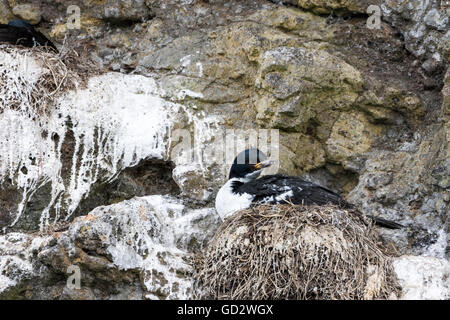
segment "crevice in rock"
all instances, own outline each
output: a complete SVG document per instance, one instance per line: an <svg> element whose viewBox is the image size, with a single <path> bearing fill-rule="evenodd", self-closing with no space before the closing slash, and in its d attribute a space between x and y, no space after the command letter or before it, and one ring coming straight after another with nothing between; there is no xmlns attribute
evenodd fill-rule
<svg viewBox="0 0 450 320"><path fill-rule="evenodd" d="M0 234L3 229L10 225L13 221L14 215L17 211L18 203L20 203L22 196L22 192L15 187L12 183L12 179L6 179L4 183L0 185Z"/></svg>
<svg viewBox="0 0 450 320"><path fill-rule="evenodd" d="M75 211L73 217L85 215L98 206L109 205L136 197L158 194L178 195L180 191L179 187L172 178L172 171L175 166L173 163L158 159L146 159L139 162L136 166L124 169L112 182L99 184L92 189L87 197L83 200Z"/></svg>
<svg viewBox="0 0 450 320"><path fill-rule="evenodd" d="M128 28L133 27L135 24L143 22L139 20L129 19L107 18L106 18L102 20L107 23L107 27L110 28ZM149 21L156 17L153 15L151 15L147 17L146 16L145 21Z"/></svg>
<svg viewBox="0 0 450 320"><path fill-rule="evenodd" d="M306 175L310 180L330 189L345 197L350 191L354 189L359 182L359 174L345 169L342 165L328 162L325 165L319 168L310 170Z"/></svg>

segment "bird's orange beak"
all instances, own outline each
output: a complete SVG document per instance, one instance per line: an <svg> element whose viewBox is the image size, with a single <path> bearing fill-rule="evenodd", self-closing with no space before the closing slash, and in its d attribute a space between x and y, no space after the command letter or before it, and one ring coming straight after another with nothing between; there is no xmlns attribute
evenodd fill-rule
<svg viewBox="0 0 450 320"><path fill-rule="evenodd" d="M254 169L257 170L271 166L272 162L273 161L267 160L266 161L260 162L255 165L254 164Z"/></svg>

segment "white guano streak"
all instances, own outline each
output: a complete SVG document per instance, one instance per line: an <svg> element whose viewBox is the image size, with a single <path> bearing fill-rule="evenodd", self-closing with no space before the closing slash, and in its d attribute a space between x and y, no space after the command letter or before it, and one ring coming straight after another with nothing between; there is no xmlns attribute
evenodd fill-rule
<svg viewBox="0 0 450 320"><path fill-rule="evenodd" d="M50 211L55 211L54 221L61 220L62 207L67 214L64 218L68 219L91 189L92 185L100 180L107 181L116 178L123 168L136 165L140 160L148 158L166 159L170 133L179 112L189 113L184 106L162 99L158 85L153 79L136 75L131 76L117 73L110 73L90 79L86 89L70 91L58 99L51 114L42 120L29 106L29 97L20 86L32 86L39 77L39 65L26 59L3 59L0 68L0 72L10 72L6 86L0 92L0 141L0 185L9 179L22 191L23 196L12 225L17 223L28 201L39 188L47 184L51 185L50 201L41 216L41 228L50 222ZM71 121L75 147L68 177L62 177L62 152L63 142L67 141L67 121ZM22 98L20 110L8 110L8 100ZM202 121L191 113L188 118L194 119L197 124ZM19 75L18 70L28 70Z"/></svg>

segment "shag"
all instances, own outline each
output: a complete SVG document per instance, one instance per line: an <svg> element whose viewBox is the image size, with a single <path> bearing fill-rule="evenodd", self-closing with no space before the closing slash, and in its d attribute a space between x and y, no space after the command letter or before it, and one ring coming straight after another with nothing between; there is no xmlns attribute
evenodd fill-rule
<svg viewBox="0 0 450 320"><path fill-rule="evenodd" d="M224 219L238 210L246 209L257 204L278 204L287 203L307 205L320 205L333 204L345 209L352 209L359 214L361 214L353 205L349 203L336 193L329 189L298 177L278 174L274 175L266 175L258 179L263 169L270 166L272 162L268 160L265 154L257 149L248 149L238 154L231 167L229 175L229 180L222 186L217 195L215 205L218 214ZM404 227L400 224L377 217L372 216L368 216L377 225L392 229L398 229Z"/></svg>
<svg viewBox="0 0 450 320"><path fill-rule="evenodd" d="M21 45L27 47L43 46L47 46L53 48L57 53L58 51L55 45L40 32L34 29L34 27L29 23L22 20L14 20L6 24L0 24L0 43L7 43L15 45Z"/></svg>

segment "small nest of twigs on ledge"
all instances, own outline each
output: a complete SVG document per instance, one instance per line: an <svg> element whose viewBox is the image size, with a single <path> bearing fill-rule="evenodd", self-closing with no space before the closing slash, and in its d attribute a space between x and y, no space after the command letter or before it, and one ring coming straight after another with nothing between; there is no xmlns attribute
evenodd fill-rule
<svg viewBox="0 0 450 320"><path fill-rule="evenodd" d="M221 225L216 234L203 251L195 255L192 261L194 269L194 297L198 299L385 299L398 297L399 289L391 264L391 259L381 245L373 228L357 213L332 206L261 205L240 212L230 217Z"/></svg>
<svg viewBox="0 0 450 320"><path fill-rule="evenodd" d="M52 48L41 47L29 48L4 44L0 44L0 114L7 109L19 111L32 117L41 117L50 114L56 98L69 90L86 85L88 77L101 73L99 66L91 59L85 46L64 46L59 54L50 49Z"/></svg>

